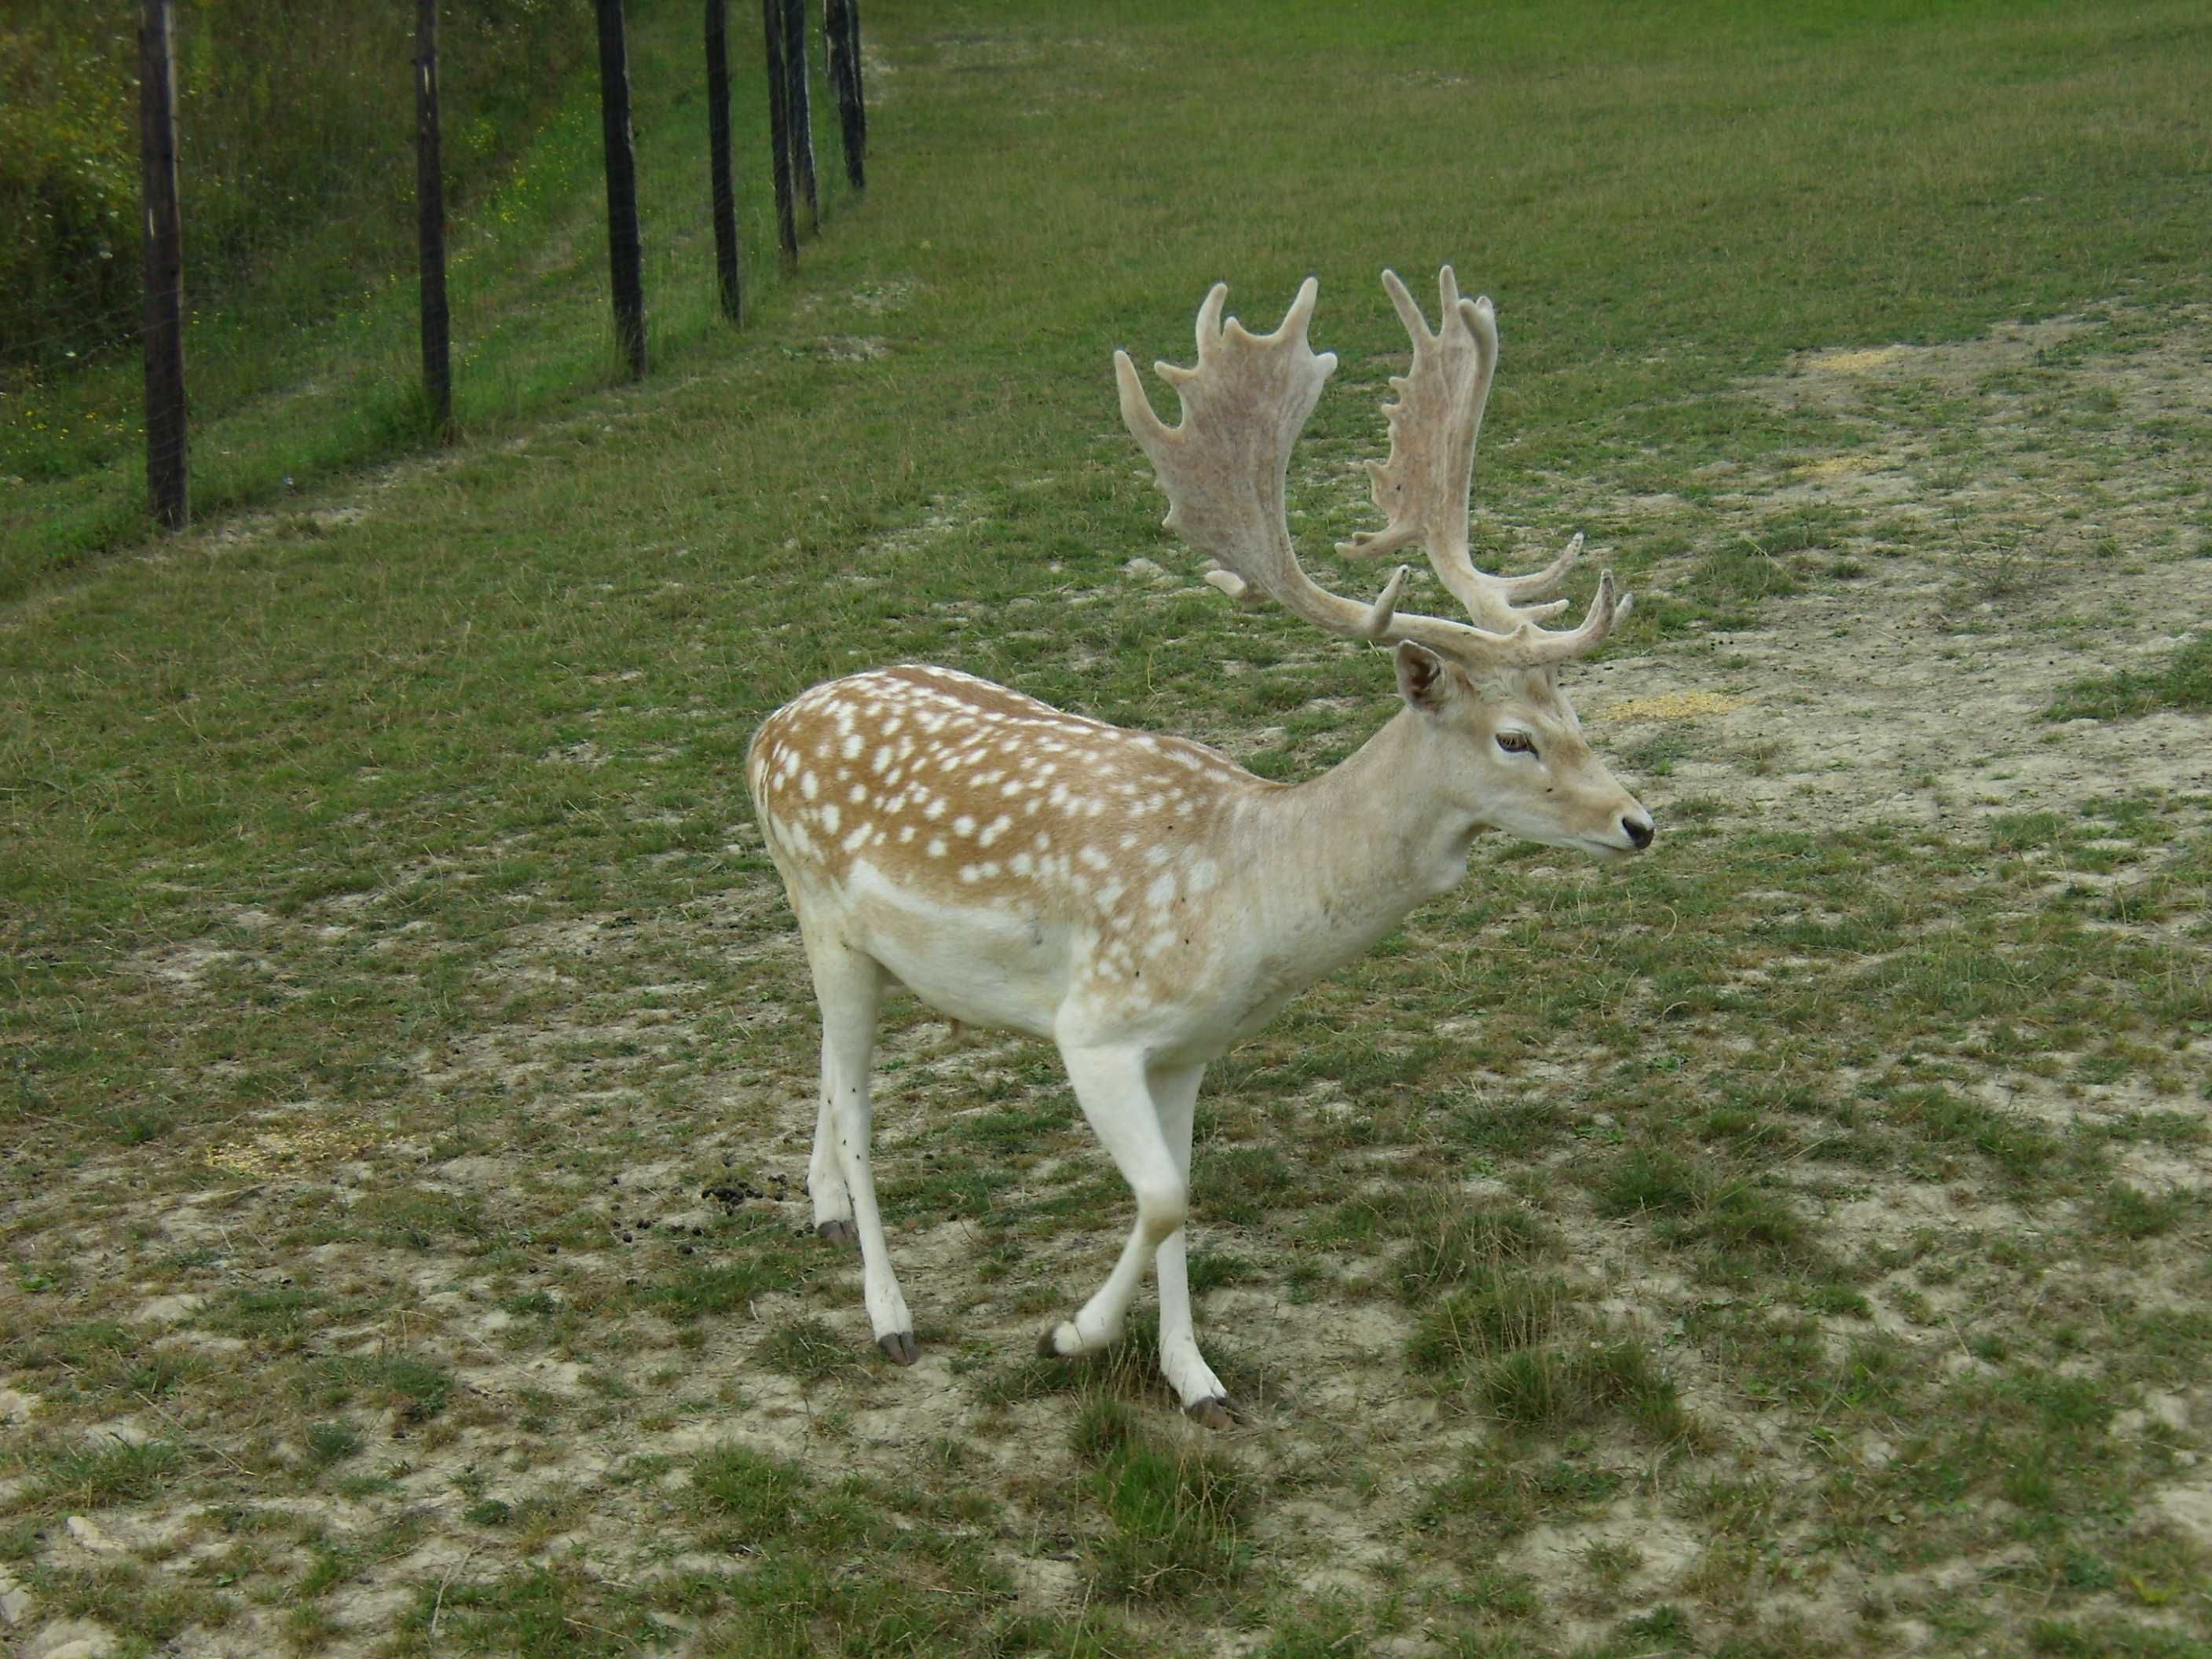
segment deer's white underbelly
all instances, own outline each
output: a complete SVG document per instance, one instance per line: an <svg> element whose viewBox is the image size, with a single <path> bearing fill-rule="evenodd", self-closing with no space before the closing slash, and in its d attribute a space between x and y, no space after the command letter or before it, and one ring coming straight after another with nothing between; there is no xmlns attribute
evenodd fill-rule
<svg viewBox="0 0 2212 1659"><path fill-rule="evenodd" d="M1074 928L1042 915L996 906L952 903L895 887L865 861L854 868L846 884L844 931L850 944L872 957L931 1007L969 1024L1049 1037L1072 981Z"/></svg>

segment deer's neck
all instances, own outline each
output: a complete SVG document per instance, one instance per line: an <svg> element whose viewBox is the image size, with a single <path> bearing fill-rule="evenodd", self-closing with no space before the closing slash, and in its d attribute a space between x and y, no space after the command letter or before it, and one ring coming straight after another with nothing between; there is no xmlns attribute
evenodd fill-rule
<svg viewBox="0 0 2212 1659"><path fill-rule="evenodd" d="M1436 769L1417 714L1404 708L1352 757L1320 778L1250 799L1238 824L1240 864L1249 878L1248 902L1263 975L1288 994L1313 982L1368 949L1418 904L1455 885L1463 874L1477 819L1462 805L1453 805L1437 787Z"/></svg>

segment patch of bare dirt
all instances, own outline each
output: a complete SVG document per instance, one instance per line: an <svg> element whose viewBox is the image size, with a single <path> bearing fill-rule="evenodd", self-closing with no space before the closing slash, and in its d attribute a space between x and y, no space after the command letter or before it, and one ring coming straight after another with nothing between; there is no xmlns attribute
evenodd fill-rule
<svg viewBox="0 0 2212 1659"><path fill-rule="evenodd" d="M2212 312L2185 312L2157 347L2070 358L2063 371L2036 367L2051 348L2094 334L2079 319L2011 327L1979 342L1809 353L1787 374L1753 389L1784 407L1814 404L1863 419L1873 435L1865 449L1802 459L1795 481L1744 477L1720 501L1747 514L1797 498L1907 511L1943 529L1904 556L1881 556L1864 536L1848 538L1866 574L1764 605L1756 628L1707 635L1708 649L1610 659L1579 695L1601 743L1626 750L1655 736L1687 731L1686 750L1645 799L1721 793L1778 825L1808 829L1879 818L1953 826L2023 807L2067 810L2102 797L2212 791L2212 750L2203 716L2164 711L2125 722L2051 723L2044 713L2072 681L2163 660L2212 614L2212 558L2203 556L2201 459L2191 445L2143 441L2143 431L2212 418ZM1941 412L1923 421L1869 401L1869 388L1912 388ZM1956 421L1973 422L1975 447L1960 455L1946 447ZM1653 700L1717 697L1734 705L1661 711ZM2065 409L2087 404L2088 424L2053 425Z"/></svg>

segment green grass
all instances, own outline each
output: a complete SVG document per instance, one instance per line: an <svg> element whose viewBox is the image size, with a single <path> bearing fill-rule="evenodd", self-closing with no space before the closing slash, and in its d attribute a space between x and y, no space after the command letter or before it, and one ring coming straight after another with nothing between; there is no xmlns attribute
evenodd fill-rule
<svg viewBox="0 0 2212 1659"><path fill-rule="evenodd" d="M96 1508L147 1500L155 1496L187 1467L188 1460L178 1444L156 1440L141 1443L112 1441L77 1446L52 1446L27 1459L39 1471L31 1498L49 1507Z"/></svg>
<svg viewBox="0 0 2212 1659"><path fill-rule="evenodd" d="M2212 1563L2187 1521L2203 1468L2212 830L2170 617L2201 609L2203 278L2205 21L2188 7L1279 9L1127 4L871 14L872 180L735 333L714 320L696 137L695 8L634 5L656 332L653 376L618 385L605 359L590 104L569 106L520 163L513 221L470 220L461 439L416 464L406 411L404 291L270 350L278 394L210 414L203 531L141 540L131 457L0 489L0 1148L12 1182L0 1218L0 1557L46 1617L95 1619L128 1644L420 1653L1559 1654L2202 1651ZM1210 1072L1197 1115L1192 1275L1201 1338L1246 1422L1211 1438L1175 1410L1148 1294L1117 1351L1069 1365L1033 1350L1108 1269L1130 1207L1048 1051L888 1006L878 1054L877 1173L923 1361L893 1368L870 1346L856 1255L817 1240L805 1187L818 1040L803 959L738 782L751 726L804 684L870 662L932 657L1104 718L1203 737L1273 777L1309 777L1380 723L1388 671L1202 590L1113 410L1109 349L1177 356L1209 282L1256 324L1318 274L1317 343L1343 361L1290 475L1303 547L1369 526L1359 474L1405 344L1375 278L1444 261L1498 301L1506 348L1477 475L1476 547L1518 567L1581 527L1640 596L1619 641L1569 676L1592 738L1660 812L1654 857L1619 871L1487 842L1468 880ZM1915 707L1819 689L1905 658L1927 688ZM1677 690L1734 700L1731 714L1632 712ZM71 1514L118 1540L112 1559L72 1553Z"/></svg>
<svg viewBox="0 0 2212 1659"><path fill-rule="evenodd" d="M1107 1513L1109 1530L1092 1548L1092 1585L1100 1595L1114 1599L1172 1602L1208 1589L1233 1586L1248 1573L1250 1553L1239 1536L1255 1500L1252 1483L1224 1454L1177 1442L1145 1425L1121 1401L1101 1399L1083 1409L1072 1430L1078 1461L1092 1467L1091 1487Z"/></svg>
<svg viewBox="0 0 2212 1659"><path fill-rule="evenodd" d="M2131 671L2084 678L2067 686L2046 712L2051 720L2094 719L2115 720L2166 708L2198 712L2212 710L2212 634L2193 638L2175 649L2163 665L2147 673Z"/></svg>
<svg viewBox="0 0 2212 1659"><path fill-rule="evenodd" d="M1662 1444L1680 1437L1689 1426L1673 1384L1644 1347L1631 1342L1610 1342L1567 1349L1519 1348L1491 1362L1480 1380L1485 1402L1500 1422L1519 1430L1549 1435L1589 1425L1617 1413L1639 1433Z"/></svg>
<svg viewBox="0 0 2212 1659"><path fill-rule="evenodd" d="M371 1356L337 1358L325 1361L321 1368L325 1384L318 1392L332 1404L364 1394L372 1401L395 1408L404 1420L434 1418L446 1408L454 1385L451 1373L436 1364L410 1356L388 1353Z"/></svg>
<svg viewBox="0 0 2212 1659"><path fill-rule="evenodd" d="M863 1362L843 1336L818 1319L807 1319L781 1327L762 1346L759 1356L762 1364L798 1378L816 1381L838 1376Z"/></svg>

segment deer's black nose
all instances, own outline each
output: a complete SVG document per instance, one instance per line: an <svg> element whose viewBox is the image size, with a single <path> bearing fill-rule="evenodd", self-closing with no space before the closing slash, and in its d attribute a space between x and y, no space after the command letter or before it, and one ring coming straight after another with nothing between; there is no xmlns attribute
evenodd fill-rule
<svg viewBox="0 0 2212 1659"><path fill-rule="evenodd" d="M1641 850L1649 847L1654 838L1655 827L1650 817L1640 815L1625 815L1621 820L1621 827L1636 849Z"/></svg>

